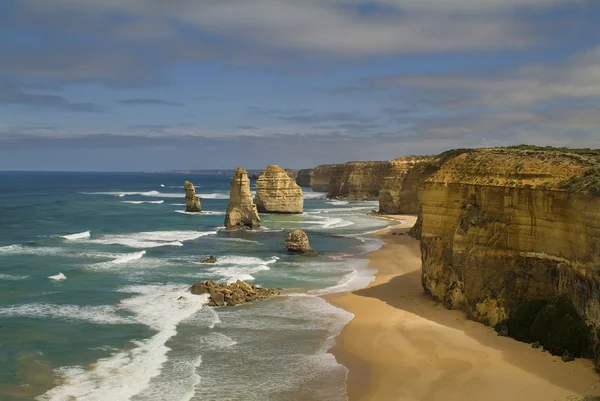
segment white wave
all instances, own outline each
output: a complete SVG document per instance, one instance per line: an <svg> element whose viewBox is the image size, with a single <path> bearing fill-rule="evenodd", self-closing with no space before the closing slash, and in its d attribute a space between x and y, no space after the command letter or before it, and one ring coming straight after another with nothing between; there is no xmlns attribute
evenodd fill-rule
<svg viewBox="0 0 600 401"><path fill-rule="evenodd" d="M217 276L221 280L225 280L230 283L234 282L238 280L247 281L255 280L255 276L251 275L263 271L271 270L270 269L269 265L275 263L279 258L274 256L266 260L254 257L238 256L224 256L219 258L216 264L217 267L213 267L206 270L209 274Z"/></svg>
<svg viewBox="0 0 600 401"><path fill-rule="evenodd" d="M346 205L350 203L347 201L336 200L333 200L325 202L326 203L334 205Z"/></svg>
<svg viewBox="0 0 600 401"><path fill-rule="evenodd" d="M305 213L311 215L309 214L329 213L352 212L362 211L363 213L368 210L372 210L372 208L368 206L358 206L354 207L343 207L329 208L313 209Z"/></svg>
<svg viewBox="0 0 600 401"><path fill-rule="evenodd" d="M124 324L135 323L134 319L124 316L119 316L117 307L105 305L101 306L53 305L55 304L43 304L35 303L29 304L0 308L0 316L7 317L19 316L37 318L49 318L72 321L85 321L97 324Z"/></svg>
<svg viewBox="0 0 600 401"><path fill-rule="evenodd" d="M122 203L135 204L163 204L164 202L164 200L160 200L158 201L122 201Z"/></svg>
<svg viewBox="0 0 600 401"><path fill-rule="evenodd" d="M214 215L226 215L226 212L218 211L212 211L192 212L188 212L184 210L175 210L176 213L199 216Z"/></svg>
<svg viewBox="0 0 600 401"><path fill-rule="evenodd" d="M84 232L67 235L59 236L62 238L68 240L77 240L89 238L91 234L90 231L86 231Z"/></svg>
<svg viewBox="0 0 600 401"><path fill-rule="evenodd" d="M221 192L214 192L216 193L200 194L195 194L202 199L229 199L229 193Z"/></svg>
<svg viewBox="0 0 600 401"><path fill-rule="evenodd" d="M85 258L93 259L100 258L113 258L118 256L118 254L104 252L90 251L80 249L76 249L64 247L32 247L20 245L9 245L11 246L0 247L0 255L25 255L48 256L54 256L58 255L62 257Z"/></svg>
<svg viewBox="0 0 600 401"><path fill-rule="evenodd" d="M327 195L327 193L325 192L303 192L303 198L306 199L326 199Z"/></svg>
<svg viewBox="0 0 600 401"><path fill-rule="evenodd" d="M6 274L1 274L0 272L0 280L13 281L22 280L27 278L30 276L21 276Z"/></svg>
<svg viewBox="0 0 600 401"><path fill-rule="evenodd" d="M50 276L47 278L53 280L58 281L65 280L68 278L61 272L58 273L58 274L51 276Z"/></svg>
<svg viewBox="0 0 600 401"><path fill-rule="evenodd" d="M95 243L113 245L118 244L135 248L150 248L166 246L183 246L183 242L193 240L204 236L216 234L218 232L214 231L201 232L199 231L156 231L152 232L140 232L128 234L110 235L106 235L100 238L89 241Z"/></svg>
<svg viewBox="0 0 600 401"><path fill-rule="evenodd" d="M122 192L118 191L100 192L81 192L82 194L91 195L110 195L119 197L132 196L144 196L148 197L169 198L183 198L185 195L182 193L165 193L153 190L152 191L134 192Z"/></svg>
<svg viewBox="0 0 600 401"><path fill-rule="evenodd" d="M168 205L173 206L186 206L186 204L184 203L171 203Z"/></svg>
<svg viewBox="0 0 600 401"><path fill-rule="evenodd" d="M127 263L131 261L141 259L146 253L145 249L144 251L134 253L126 254L117 258L110 262L110 263L115 264L122 264Z"/></svg>
<svg viewBox="0 0 600 401"><path fill-rule="evenodd" d="M311 215L310 217L319 221L300 221L296 222L292 221L288 221L287 223L294 223L305 224L320 225L324 229L332 229L345 227L350 226L355 224L354 222L337 217L327 217L323 216Z"/></svg>
<svg viewBox="0 0 600 401"><path fill-rule="evenodd" d="M199 311L208 300L208 295L191 297L186 287L171 285L145 285L122 288L119 292L134 293L138 295L122 300L118 308L134 314L134 320L155 329L158 333L146 340L134 342L137 347L113 354L109 357L100 359L87 370L79 366L65 367L58 370L64 382L36 399L40 400L61 401L71 399L83 401L128 400L139 394L146 394L146 390L152 390L152 379L158 377L167 360L167 353L170 349L166 345L167 341L177 334L177 325ZM190 376L201 360L195 359L195 363L186 367ZM165 399L165 392L157 398L152 397L143 399Z"/></svg>
<svg viewBox="0 0 600 401"><path fill-rule="evenodd" d="M164 184L160 184L160 186L164 188L166 186Z"/></svg>

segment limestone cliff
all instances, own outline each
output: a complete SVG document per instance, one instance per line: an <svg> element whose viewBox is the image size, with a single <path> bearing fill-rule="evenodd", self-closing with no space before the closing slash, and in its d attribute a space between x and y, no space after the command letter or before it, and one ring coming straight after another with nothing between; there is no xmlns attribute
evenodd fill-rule
<svg viewBox="0 0 600 401"><path fill-rule="evenodd" d="M425 291L451 308L462 308L475 320L492 325L506 320L523 303L534 300L550 301L559 297L567 299L592 330L592 343L597 345L600 324L600 151L524 147L466 150L446 161L423 182L420 194L420 226L422 259L422 281Z"/></svg>
<svg viewBox="0 0 600 401"><path fill-rule="evenodd" d="M299 170L296 178L296 182L299 186L304 187L311 187L312 183L312 181L313 169L301 169L303 170Z"/></svg>
<svg viewBox="0 0 600 401"><path fill-rule="evenodd" d="M264 169L256 182L256 205L258 212L275 213L303 213L303 195L301 187L297 185L294 179L290 177L286 171L277 165L271 165Z"/></svg>
<svg viewBox="0 0 600 401"><path fill-rule="evenodd" d="M190 182L186 180L184 183L185 194L186 212L196 213L201 211L201 205L199 197L195 194L195 190L194 185Z"/></svg>
<svg viewBox="0 0 600 401"><path fill-rule="evenodd" d="M232 178L230 186L230 198L229 205L226 212L225 225L226 229L237 229L241 228L252 229L256 229L260 227L260 220L256 206L253 202L253 198L250 189L250 182L247 171L238 167Z"/></svg>
<svg viewBox="0 0 600 401"><path fill-rule="evenodd" d="M389 164L389 168L386 174L382 179L380 183L379 196L379 212L387 214L417 214L418 210L418 189L427 177L435 171L433 167L433 157L423 157L409 156L392 160Z"/></svg>
<svg viewBox="0 0 600 401"><path fill-rule="evenodd" d="M313 191L318 192L328 192L330 187L330 182L333 176L339 174L339 171L343 168L343 164L333 164L331 165L320 165L316 167L312 170L311 186Z"/></svg>
<svg viewBox="0 0 600 401"><path fill-rule="evenodd" d="M364 200L377 199L379 195L379 190L383 177L388 175L390 164L388 161L374 162L349 162L344 164L326 165L317 166L312 171L311 185L314 192L327 192L327 197L335 197Z"/></svg>

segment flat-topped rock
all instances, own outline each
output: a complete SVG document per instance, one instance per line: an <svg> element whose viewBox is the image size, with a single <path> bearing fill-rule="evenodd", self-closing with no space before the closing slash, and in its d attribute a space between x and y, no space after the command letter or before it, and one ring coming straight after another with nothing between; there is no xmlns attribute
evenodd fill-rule
<svg viewBox="0 0 600 401"><path fill-rule="evenodd" d="M275 289L269 289L254 285L249 284L243 281L239 280L234 283L218 283L209 279L209 281L196 283L189 289L192 294L197 295L210 294L209 302L208 306L233 306L248 302L252 302L269 298L276 295L280 295L280 291Z"/></svg>
<svg viewBox="0 0 600 401"><path fill-rule="evenodd" d="M257 192L256 195L256 205L258 212L298 214L303 212L303 193L301 188L289 174L283 169L276 165L271 165L264 169L256 183Z"/></svg>
<svg viewBox="0 0 600 401"><path fill-rule="evenodd" d="M253 197L250 188L250 180L247 171L242 168L238 167L232 178L230 186L230 198L229 205L227 209L224 226L229 230L236 229L256 229L260 227L260 220L256 206L253 202Z"/></svg>
<svg viewBox="0 0 600 401"><path fill-rule="evenodd" d="M196 213L201 211L201 203L199 197L195 193L195 187L191 182L186 180L184 183L185 194L186 212Z"/></svg>

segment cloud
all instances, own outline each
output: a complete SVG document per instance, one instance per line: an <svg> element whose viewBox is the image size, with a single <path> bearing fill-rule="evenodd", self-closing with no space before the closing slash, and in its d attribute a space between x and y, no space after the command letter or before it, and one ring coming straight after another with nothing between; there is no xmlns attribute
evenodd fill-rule
<svg viewBox="0 0 600 401"><path fill-rule="evenodd" d="M131 99L124 99L119 101L119 103L127 105L155 105L176 106L183 106L184 104L182 103L151 98L133 98Z"/></svg>
<svg viewBox="0 0 600 401"><path fill-rule="evenodd" d="M12 82L4 81L0 81L0 104L6 104L19 105L37 108L44 108L64 111L83 112L103 112L102 107L96 104L88 102L72 102L61 96L48 94L32 93L28 93L23 90L20 85Z"/></svg>
<svg viewBox="0 0 600 401"><path fill-rule="evenodd" d="M561 65L534 64L524 65L503 74L496 72L487 75L481 74L475 76L454 74L450 75L412 75L408 74L368 79L366 85L374 89L396 87L400 86L434 94L440 97L452 97L442 103L454 107L467 107L482 106L504 108L514 108L527 107L546 102L600 99L600 46L582 54L573 57L567 62Z"/></svg>
<svg viewBox="0 0 600 401"><path fill-rule="evenodd" d="M325 112L317 113L313 112L309 109L292 109L288 110L280 109L266 109L255 106L250 106L250 111L254 113L269 116L285 122L303 124L313 124L333 122L367 124L375 122L375 118L361 116L356 112Z"/></svg>

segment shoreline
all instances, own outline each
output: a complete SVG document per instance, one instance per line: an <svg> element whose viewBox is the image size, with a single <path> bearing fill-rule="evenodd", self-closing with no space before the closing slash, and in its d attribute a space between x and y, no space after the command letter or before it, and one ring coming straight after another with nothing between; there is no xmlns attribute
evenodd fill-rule
<svg viewBox="0 0 600 401"><path fill-rule="evenodd" d="M380 230L369 235L386 242L381 248L365 255L370 267L377 269L374 279L366 288L321 296L328 302L355 315L336 338L336 344L329 350L338 362L348 368L347 389L349 401L381 400L474 401L503 401L507 399L533 401L581 401L586 396L600 396L600 376L596 373L592 361L583 359L565 363L558 357L510 338L499 337L493 328L468 320L462 311L450 310L423 294L420 278L421 263L419 242L406 234L416 220L416 216L380 216L387 219L404 220L400 224Z"/></svg>

